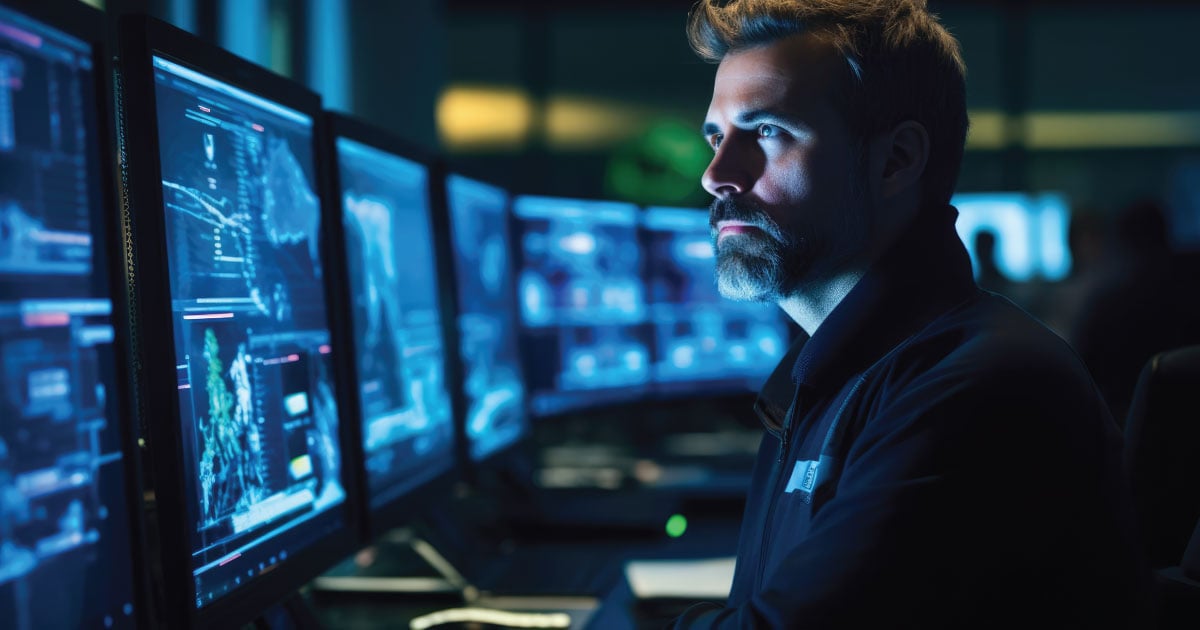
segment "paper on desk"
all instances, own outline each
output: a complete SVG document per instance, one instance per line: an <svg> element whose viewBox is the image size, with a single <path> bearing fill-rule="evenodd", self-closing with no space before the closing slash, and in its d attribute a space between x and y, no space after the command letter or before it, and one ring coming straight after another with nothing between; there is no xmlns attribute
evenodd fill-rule
<svg viewBox="0 0 1200 630"><path fill-rule="evenodd" d="M666 598L724 599L728 597L734 572L735 558L730 557L679 560L673 559L632 560L625 564L625 577L634 596L639 599Z"/></svg>

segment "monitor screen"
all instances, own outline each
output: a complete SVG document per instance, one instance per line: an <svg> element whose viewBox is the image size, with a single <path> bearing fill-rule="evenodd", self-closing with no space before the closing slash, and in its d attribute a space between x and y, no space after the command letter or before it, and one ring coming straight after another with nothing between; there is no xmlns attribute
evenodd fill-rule
<svg viewBox="0 0 1200 630"><path fill-rule="evenodd" d="M637 205L611 202L529 196L515 198L514 207L518 231L518 299L522 323L523 365L530 392L530 408L534 414L541 416L639 398L649 393L651 344L642 281L643 252L638 239Z"/></svg>
<svg viewBox="0 0 1200 630"><path fill-rule="evenodd" d="M444 353L429 198L429 172L425 165L342 136L336 140L351 300L368 492L373 509L384 506L451 468L454 462L454 426L450 399L444 376Z"/></svg>
<svg viewBox="0 0 1200 630"><path fill-rule="evenodd" d="M463 364L463 387L466 404L465 431L472 460L481 460L526 436L529 428L525 405L526 394L516 336L516 303L509 246L508 213L509 194L502 189L455 173L446 178L447 198L452 228L453 258L457 280L460 351Z"/></svg>
<svg viewBox="0 0 1200 630"><path fill-rule="evenodd" d="M182 457L196 608L203 607L248 583L343 526L342 456L324 284L318 248L321 202L315 191L312 118L304 114L162 57L153 57L165 233L175 353Z"/></svg>
<svg viewBox="0 0 1200 630"><path fill-rule="evenodd" d="M773 304L734 301L721 297L715 284L715 258L707 211L682 208L648 208L643 214L642 223L647 255L647 302L655 340L652 374L657 389L664 393L691 393L727 390L757 391L787 350L789 333L781 310Z"/></svg>
<svg viewBox="0 0 1200 630"><path fill-rule="evenodd" d="M982 276L984 266L990 264L1008 281L1025 282L1035 280L1060 281L1070 273L1072 261L1068 241L1070 209L1065 197L1057 193L1035 193L998 192L994 193L960 193L953 196L952 203L959 211L956 228L970 255L977 280ZM988 249L993 250L992 261L982 260L979 244L987 237Z"/></svg>
<svg viewBox="0 0 1200 630"><path fill-rule="evenodd" d="M135 604L132 539L122 435L117 413L113 326L103 218L107 208L99 181L107 172L100 160L96 74L91 45L5 7L0 7L0 627L24 630L65 627L134 627Z"/></svg>

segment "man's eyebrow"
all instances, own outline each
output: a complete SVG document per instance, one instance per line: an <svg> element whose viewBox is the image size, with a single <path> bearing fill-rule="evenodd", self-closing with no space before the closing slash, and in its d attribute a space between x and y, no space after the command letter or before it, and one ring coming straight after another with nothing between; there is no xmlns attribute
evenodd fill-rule
<svg viewBox="0 0 1200 630"><path fill-rule="evenodd" d="M740 113L735 120L736 124L741 127L747 127L762 123L769 123L780 124L786 127L803 132L811 132L811 127L796 116L791 114L772 109L753 109ZM721 128L714 122L705 122L702 127L702 135L706 137L721 133Z"/></svg>
<svg viewBox="0 0 1200 630"><path fill-rule="evenodd" d="M736 117L736 123L742 126L749 126L760 123L778 123L788 127L807 132L811 130L810 126L794 115L773 109L754 109L743 112Z"/></svg>

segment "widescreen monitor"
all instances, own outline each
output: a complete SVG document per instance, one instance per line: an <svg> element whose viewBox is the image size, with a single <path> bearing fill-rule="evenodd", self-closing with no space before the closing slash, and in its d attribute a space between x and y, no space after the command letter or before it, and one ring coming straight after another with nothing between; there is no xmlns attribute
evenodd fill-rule
<svg viewBox="0 0 1200 630"><path fill-rule="evenodd" d="M1070 208L1065 197L1060 193L976 192L955 194L951 202L959 211L956 228L971 258L976 277L980 277L981 267L989 262L981 260L978 245L980 234L989 233L995 248L992 262L1000 273L1010 281L1023 282L1038 280L1054 282L1064 279L1070 273L1072 261L1068 240Z"/></svg>
<svg viewBox="0 0 1200 630"><path fill-rule="evenodd" d="M140 557L135 542L138 518L130 501L141 497L132 473L130 427L122 421L127 405L119 379L110 270L111 168L107 122L110 115L103 66L101 14L75 1L26 3L0 0L0 627L21 630L48 628L130 628L138 626Z"/></svg>
<svg viewBox="0 0 1200 630"><path fill-rule="evenodd" d="M506 449L528 435L530 427L526 407L526 391L517 339L517 311L508 225L510 195L503 188L456 173L451 173L445 178L446 198L451 226L452 251L457 290L459 349L463 373L461 381L465 411L464 426L470 459L481 461Z"/></svg>
<svg viewBox="0 0 1200 630"><path fill-rule="evenodd" d="M650 207L642 215L642 228L646 251L646 303L654 334L652 376L657 392L668 395L689 395L757 391L787 350L789 333L782 311L773 304L731 301L719 295L715 280L715 255L706 211L687 208Z"/></svg>
<svg viewBox="0 0 1200 630"><path fill-rule="evenodd" d="M387 134L357 121L337 116L333 123L344 249L350 305L359 422L371 516L369 522L374 534L413 518L420 509L413 494L453 472L456 454L455 433L450 394L445 374L446 353L431 216L431 171L427 160L389 140Z"/></svg>
<svg viewBox="0 0 1200 630"><path fill-rule="evenodd" d="M524 370L530 393L530 410L539 417L638 399L648 394L651 374L651 343L642 278L644 255L638 239L638 206L616 202L533 196L517 196L513 211L516 220L517 288Z"/></svg>
<svg viewBox="0 0 1200 630"><path fill-rule="evenodd" d="M324 179L318 176L315 127L322 109L317 94L144 15L125 16L121 23L126 189L132 211L132 265L140 383L153 461L168 613L172 622L223 626L255 617L353 548L356 540L341 429L327 278L323 257Z"/></svg>

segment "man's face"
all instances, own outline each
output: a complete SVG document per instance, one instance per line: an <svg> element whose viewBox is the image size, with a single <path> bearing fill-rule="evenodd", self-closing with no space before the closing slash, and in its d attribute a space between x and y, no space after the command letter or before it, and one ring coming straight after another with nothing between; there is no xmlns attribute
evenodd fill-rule
<svg viewBox="0 0 1200 630"><path fill-rule="evenodd" d="M863 254L867 240L865 177L861 174L859 141L852 136L833 99L845 62L831 46L804 35L727 55L718 68L703 133L716 152L701 181L714 200L710 213L710 224L717 257L717 279L720 292L731 299L777 301L844 271Z"/></svg>

